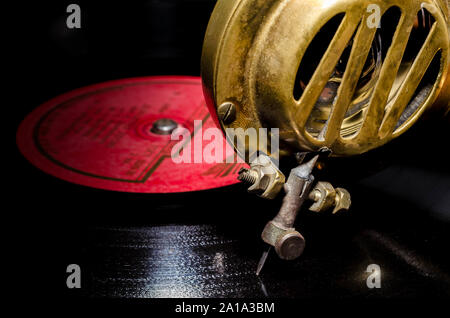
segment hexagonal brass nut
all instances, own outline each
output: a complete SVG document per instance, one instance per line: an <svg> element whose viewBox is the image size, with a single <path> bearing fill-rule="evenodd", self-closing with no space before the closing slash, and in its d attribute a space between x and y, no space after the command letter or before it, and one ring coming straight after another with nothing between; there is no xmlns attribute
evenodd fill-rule
<svg viewBox="0 0 450 318"><path fill-rule="evenodd" d="M350 209L351 204L351 196L349 192L346 189L342 188L336 188L335 207L332 213L334 214L341 211Z"/></svg>
<svg viewBox="0 0 450 318"><path fill-rule="evenodd" d="M282 188L285 183L285 176L277 167L268 156L264 155L259 155L251 164L251 171L257 172L258 176L256 181L248 190L249 192L258 194L261 197L267 199L271 199L275 198Z"/></svg>
<svg viewBox="0 0 450 318"><path fill-rule="evenodd" d="M334 206L335 202L336 192L334 188L330 183L326 182L318 182L313 190L309 193L309 198L316 202L308 209L314 212L322 212L327 210Z"/></svg>

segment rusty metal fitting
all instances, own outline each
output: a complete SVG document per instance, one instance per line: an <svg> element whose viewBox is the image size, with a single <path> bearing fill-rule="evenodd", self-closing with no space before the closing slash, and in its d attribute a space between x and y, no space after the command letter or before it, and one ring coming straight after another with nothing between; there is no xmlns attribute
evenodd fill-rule
<svg viewBox="0 0 450 318"><path fill-rule="evenodd" d="M261 236L264 242L270 245L275 247L275 251L281 259L288 260L292 260L298 258L303 252L305 245L305 240L303 236L297 231L293 228L284 228L279 224L273 221L269 221L266 225Z"/></svg>
<svg viewBox="0 0 450 318"><path fill-rule="evenodd" d="M248 189L249 193L254 193L265 199L271 199L275 198L282 188L285 183L285 176L277 167L271 159L266 155L259 155L251 164L251 169L240 169L238 179L243 182L247 183L252 185Z"/></svg>
<svg viewBox="0 0 450 318"><path fill-rule="evenodd" d="M270 245L275 247L275 250L280 258L286 260L292 260L299 257L303 252L305 244L305 240L301 234L295 230L294 225L297 215L308 195L309 191L314 179L312 175L312 171L319 156L315 156L312 160L299 166L292 170L287 181L284 186L286 194L283 200L282 206L275 218L267 223L261 235L263 241Z"/></svg>
<svg viewBox="0 0 450 318"><path fill-rule="evenodd" d="M293 260L297 258L302 254L305 247L305 240L303 236L297 231L293 230L294 231L288 231L278 238L275 244L275 248L276 252L280 257L281 259L288 260Z"/></svg>
<svg viewBox="0 0 450 318"><path fill-rule="evenodd" d="M309 194L308 198L314 202L308 210L315 212L323 212L328 210L334 206L332 213L334 214L341 211L349 209L351 204L351 198L350 194L346 189L340 188L334 188L330 183L326 182L318 182L314 188Z"/></svg>

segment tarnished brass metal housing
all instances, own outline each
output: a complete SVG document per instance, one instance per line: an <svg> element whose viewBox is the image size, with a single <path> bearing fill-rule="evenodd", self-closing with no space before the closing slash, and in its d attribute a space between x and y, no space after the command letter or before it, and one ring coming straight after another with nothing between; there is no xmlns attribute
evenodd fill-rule
<svg viewBox="0 0 450 318"><path fill-rule="evenodd" d="M360 154L382 145L405 132L436 100L441 92L440 106L448 109L448 92L442 91L449 69L449 12L446 2L439 0L219 0L210 21L204 43L202 62L202 76L207 103L213 114L224 103L234 104L232 121L228 115L226 122L219 120L223 128L280 128L281 155L291 154L297 151L317 151L328 148L334 157ZM302 74L302 61L305 57L305 53L326 24L336 17L341 17L328 43L324 43L325 49L308 81L298 84L298 74ZM380 30L369 23L373 18L374 11L368 10L372 5L379 7L382 18L392 7L399 10L399 18L393 27L392 37L384 53L377 52L375 46ZM427 11L428 32L413 58L409 60L404 58L412 30L422 23L417 18L421 11L423 21ZM422 80L431 67L435 67L430 82L423 84ZM337 71L340 62L343 70ZM361 79L369 75L367 82ZM296 97L297 85L300 91ZM320 105L321 98L326 101Z"/></svg>

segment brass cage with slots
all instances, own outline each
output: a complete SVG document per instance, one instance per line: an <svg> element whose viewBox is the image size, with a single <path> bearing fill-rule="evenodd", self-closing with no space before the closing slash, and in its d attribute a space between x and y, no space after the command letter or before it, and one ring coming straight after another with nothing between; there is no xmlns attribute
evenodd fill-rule
<svg viewBox="0 0 450 318"><path fill-rule="evenodd" d="M286 155L298 151L316 151L327 149L335 156L346 156L360 154L380 146L397 137L409 129L424 112L431 107L441 92L440 103L448 111L448 94L447 74L449 70L449 11L446 3L440 0L219 0L211 18L205 38L202 60L202 75L206 100L211 111L215 112L223 103L233 103L236 114L231 122L218 121L223 128L279 128L281 154ZM374 27L373 21L378 9L381 23ZM307 51L314 45L320 49L311 52ZM387 21L389 15L396 18ZM420 36L424 42L417 43Z"/></svg>

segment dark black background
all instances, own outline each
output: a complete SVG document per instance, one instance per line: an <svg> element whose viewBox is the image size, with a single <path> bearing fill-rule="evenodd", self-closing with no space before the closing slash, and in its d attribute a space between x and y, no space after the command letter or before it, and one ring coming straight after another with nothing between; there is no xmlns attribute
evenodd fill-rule
<svg viewBox="0 0 450 318"><path fill-rule="evenodd" d="M350 299L354 298L377 299L448 298L450 290L449 234L450 212L450 175L448 165L448 120L433 118L418 124L400 139L357 160L332 160L325 180L331 180L338 186L345 186L353 195L353 207L349 213L339 216L316 215L303 210L297 226L307 239L307 248L301 260L283 263L272 254L259 280L253 274L264 245L258 239L263 226L277 211L281 199L268 202L247 194L242 185L205 192L162 196L115 193L73 185L46 175L29 164L20 154L16 147L5 155L13 158L12 178L6 193L13 199L13 220L6 225L12 233L7 244L12 246L11 266L19 273L12 276L19 293L26 297L64 298L75 301L89 297L143 297L156 295L194 297L285 297ZM12 70L7 82L5 97L8 117L4 118L13 138L18 125L30 111L46 100L72 89L107 80L146 75L199 75L203 35L215 0L148 0L144 1L78 1L82 12L82 28L70 30L65 26L67 1L52 3L20 3L5 12L8 17L5 66ZM82 266L83 287L80 291L65 288L66 266L72 262ZM365 286L366 268L371 263L380 264L383 274L382 289L370 290ZM173 256L157 256L172 246L178 246ZM222 256L222 268L213 261Z"/></svg>

